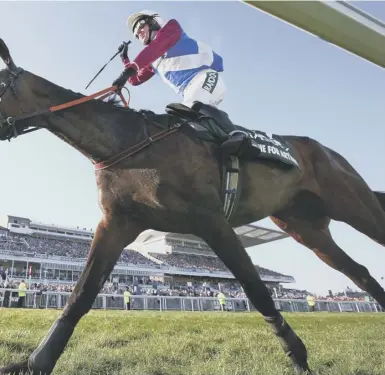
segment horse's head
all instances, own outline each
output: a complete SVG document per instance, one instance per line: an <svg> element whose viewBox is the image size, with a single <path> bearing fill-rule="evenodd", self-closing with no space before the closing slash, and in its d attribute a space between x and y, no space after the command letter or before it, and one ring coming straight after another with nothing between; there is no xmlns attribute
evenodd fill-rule
<svg viewBox="0 0 385 375"><path fill-rule="evenodd" d="M28 82L28 77L30 74L24 72L24 70L16 66L4 41L0 37L0 56L6 65L6 68L0 71L0 140L8 140L11 138L15 137L29 126L23 121L18 121L17 124L12 121L12 117L21 115L31 109L31 103L28 104L28 97L26 94L31 91Z"/></svg>

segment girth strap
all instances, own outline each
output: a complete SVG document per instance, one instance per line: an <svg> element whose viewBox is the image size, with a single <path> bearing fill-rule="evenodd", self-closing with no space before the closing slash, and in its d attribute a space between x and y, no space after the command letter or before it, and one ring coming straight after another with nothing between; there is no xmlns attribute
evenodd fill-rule
<svg viewBox="0 0 385 375"><path fill-rule="evenodd" d="M148 136L146 139L142 141L130 148L116 155L105 161L98 163L94 165L95 170L102 170L106 169L131 156L137 153L154 142L155 142L175 132L180 128L181 124L177 123L172 126L168 129L159 132L152 136Z"/></svg>

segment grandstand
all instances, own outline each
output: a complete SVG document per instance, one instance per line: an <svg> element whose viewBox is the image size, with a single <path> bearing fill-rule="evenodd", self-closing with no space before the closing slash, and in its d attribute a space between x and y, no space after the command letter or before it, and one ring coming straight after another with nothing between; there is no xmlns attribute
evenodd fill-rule
<svg viewBox="0 0 385 375"><path fill-rule="evenodd" d="M166 287L204 286L217 290L220 285L226 285L230 288L237 289L234 277L206 243L194 236L148 230L141 233L135 241L123 250L122 254L111 275L110 282L116 286L128 284L144 286L148 285L157 288ZM0 227L0 268L6 271L10 280L29 279L31 283L59 284L67 291L76 282L84 266L89 248L94 235L92 229L80 228L72 228L38 222L25 217L8 215L7 228ZM243 244L246 248L288 237L285 233L253 225L246 225L234 229ZM290 283L295 282L294 278L256 265L262 278L269 287L279 287L279 283Z"/></svg>

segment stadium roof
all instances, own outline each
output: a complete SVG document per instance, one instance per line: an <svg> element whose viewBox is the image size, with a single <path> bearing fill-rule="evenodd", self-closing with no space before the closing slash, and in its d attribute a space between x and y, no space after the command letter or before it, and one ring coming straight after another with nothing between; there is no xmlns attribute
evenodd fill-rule
<svg viewBox="0 0 385 375"><path fill-rule="evenodd" d="M351 4L351 1L287 1L246 1L245 3L254 7L292 25L305 31L368 61L378 66L385 68L385 23Z"/></svg>
<svg viewBox="0 0 385 375"><path fill-rule="evenodd" d="M237 234L243 245L246 248L262 244L279 240L290 236L284 232L270 229L252 224L248 224L234 229L236 234Z"/></svg>
<svg viewBox="0 0 385 375"><path fill-rule="evenodd" d="M233 229L245 248L251 247L289 237L285 232L270 229L252 224L248 224ZM139 243L143 244L153 242L165 237L170 238L180 239L203 242L201 238L188 234L180 234L168 232L163 232L152 230L146 230L139 235L134 243Z"/></svg>

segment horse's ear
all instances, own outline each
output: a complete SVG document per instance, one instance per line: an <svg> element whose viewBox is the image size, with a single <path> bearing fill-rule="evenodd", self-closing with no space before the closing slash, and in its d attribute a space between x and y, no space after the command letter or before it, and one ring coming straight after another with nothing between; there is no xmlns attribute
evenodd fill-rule
<svg viewBox="0 0 385 375"><path fill-rule="evenodd" d="M9 70L14 71L16 68L16 66L13 61L8 48L4 41L0 37L0 56L4 62L7 66Z"/></svg>

